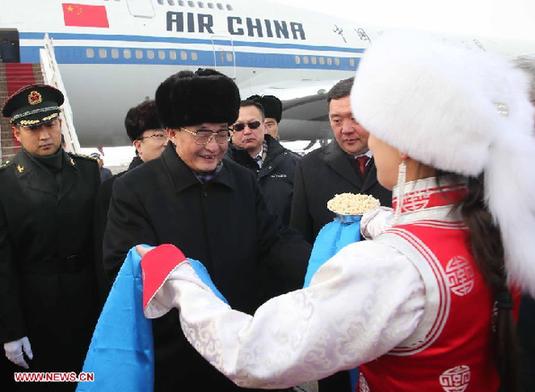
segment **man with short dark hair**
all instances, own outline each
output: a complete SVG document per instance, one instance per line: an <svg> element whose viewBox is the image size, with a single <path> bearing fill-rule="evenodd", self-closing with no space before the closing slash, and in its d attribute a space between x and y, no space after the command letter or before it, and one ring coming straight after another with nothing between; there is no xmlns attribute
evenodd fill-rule
<svg viewBox="0 0 535 392"><path fill-rule="evenodd" d="M391 206L391 192L381 186L377 180L376 170L372 155L368 148L368 134L353 117L350 104L350 94L353 83L353 78L338 81L327 94L329 109L329 119L334 138L331 143L307 154L298 164L294 184L294 193L291 212L290 225L302 233L307 241L313 243L318 233L324 225L332 221L334 217L334 213L327 209L327 202L337 194L346 193L358 193L369 194L380 200L382 206ZM350 390L350 380L348 372L339 372L319 382L320 392L345 392Z"/></svg>
<svg viewBox="0 0 535 392"><path fill-rule="evenodd" d="M64 101L63 94L54 87L46 85L28 85L9 97L2 110L3 116L10 118L14 135L22 147L13 160L0 167L0 341L11 366L11 373L29 369L34 372L55 371L80 372L96 320L96 288L93 253L93 210L95 197L100 181L97 162L93 159L65 152L61 146L61 106ZM19 383L16 388L35 390L53 390L50 384ZM53 391L74 390L73 383L54 383ZM1 367L7 367L6 361L2 360Z"/></svg>
<svg viewBox="0 0 535 392"><path fill-rule="evenodd" d="M102 243L107 220L107 217L114 181L125 173L146 162L150 161L159 157L167 144L168 137L166 131L162 128L157 114L156 105L154 100L146 100L128 110L124 122L126 131L135 149L136 154L129 165L128 169L102 182L101 186L97 194L95 210L95 247L97 276L99 283L99 291L103 302L107 295L112 282L106 276L103 269L102 254Z"/></svg>
<svg viewBox="0 0 535 392"><path fill-rule="evenodd" d="M232 142L226 154L237 163L252 170L256 175L267 204L286 226L289 222L290 212L293 189L293 180L297 163L301 157L284 147L270 135L265 132L263 108L259 102L254 100L243 100L240 105L239 117L232 127Z"/></svg>
<svg viewBox="0 0 535 392"><path fill-rule="evenodd" d="M334 218L334 214L326 208L326 202L337 194L348 192L369 194L380 200L382 206L391 206L391 192L382 187L377 181L375 164L371 153L367 147L368 133L354 119L351 110L349 96L353 82L353 78L342 80L332 87L327 96L329 108L329 119L334 138L330 144L309 153L301 160L296 169L290 224L301 232L309 242L313 242L320 229Z"/></svg>

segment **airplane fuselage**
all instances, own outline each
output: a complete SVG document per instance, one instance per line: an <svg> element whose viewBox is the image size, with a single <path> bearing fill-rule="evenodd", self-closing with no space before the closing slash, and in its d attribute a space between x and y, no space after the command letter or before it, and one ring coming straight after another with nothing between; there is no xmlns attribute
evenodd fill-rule
<svg viewBox="0 0 535 392"><path fill-rule="evenodd" d="M311 82L328 81L327 88L336 80L352 76L358 64L359 57L367 46L369 37L356 29L343 31L341 22L312 13L304 13L263 2L233 1L222 2L159 0L92 0L64 2L57 0L28 0L22 3L14 0L3 0L3 8L11 10L0 16L0 29L17 29L20 40L20 62L39 63L39 50L43 45L44 34L48 33L53 40L55 53L72 107L78 136L82 146L111 145L123 145L129 143L122 125L126 110L147 98L152 98L157 87L165 78L180 70L207 67L215 68L235 79L244 97L250 93L261 93L267 89L283 89L286 82L296 86L305 86ZM293 138L314 138L325 136L328 131L324 116L320 121L312 115L309 119L287 119L288 129L301 129L306 136ZM281 127L284 136L284 122Z"/></svg>

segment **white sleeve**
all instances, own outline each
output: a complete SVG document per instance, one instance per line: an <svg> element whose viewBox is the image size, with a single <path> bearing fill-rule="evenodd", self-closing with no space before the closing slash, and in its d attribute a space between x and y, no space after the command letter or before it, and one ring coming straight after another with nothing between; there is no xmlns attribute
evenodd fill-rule
<svg viewBox="0 0 535 392"><path fill-rule="evenodd" d="M314 277L309 288L295 291L272 299L260 306L253 316L233 310L213 294L210 289L199 280L189 264L184 263L176 269L155 299L160 302L166 302L158 296L172 297L172 304L180 309L180 321L185 336L201 355L239 386L254 388L284 388L323 378L337 371L352 368L385 354L405 339L415 330L423 313L425 300L424 285L417 270L405 256L383 244L366 241L347 246L320 268Z"/></svg>

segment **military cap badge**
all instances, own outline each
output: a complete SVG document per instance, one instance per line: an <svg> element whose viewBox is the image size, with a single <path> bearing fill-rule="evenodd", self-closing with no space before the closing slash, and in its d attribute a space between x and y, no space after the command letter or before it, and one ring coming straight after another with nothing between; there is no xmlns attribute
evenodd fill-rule
<svg viewBox="0 0 535 392"><path fill-rule="evenodd" d="M32 90L28 95L28 103L31 105L36 105L42 102L42 96L38 91L34 90Z"/></svg>

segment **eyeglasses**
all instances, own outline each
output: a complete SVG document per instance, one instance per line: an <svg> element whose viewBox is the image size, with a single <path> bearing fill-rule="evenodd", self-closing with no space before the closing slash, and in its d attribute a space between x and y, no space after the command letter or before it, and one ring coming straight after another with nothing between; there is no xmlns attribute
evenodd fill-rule
<svg viewBox="0 0 535 392"><path fill-rule="evenodd" d="M229 130L222 130L215 132L209 130L205 130L201 129L194 131L192 131L186 128L181 128L186 132L192 135L194 140L197 145L206 145L210 143L212 139L218 144L222 145L226 143L230 140L230 135Z"/></svg>
<svg viewBox="0 0 535 392"><path fill-rule="evenodd" d="M232 129L237 132L240 132L244 130L246 126L250 129L253 130L257 129L261 124L261 122L259 121L251 121L253 122L243 123L237 123L233 125Z"/></svg>
<svg viewBox="0 0 535 392"><path fill-rule="evenodd" d="M162 141L167 138L167 135L164 133L154 133L156 134L151 134L153 135L139 137L138 140L148 139L152 139L156 141Z"/></svg>

